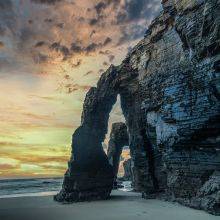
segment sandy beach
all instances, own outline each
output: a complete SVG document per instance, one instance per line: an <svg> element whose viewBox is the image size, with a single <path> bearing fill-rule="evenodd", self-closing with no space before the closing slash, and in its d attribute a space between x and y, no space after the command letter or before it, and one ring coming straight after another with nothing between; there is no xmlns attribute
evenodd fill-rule
<svg viewBox="0 0 220 220"><path fill-rule="evenodd" d="M0 199L0 219L3 220L72 220L136 220L208 220L216 220L220 217L210 215L202 211L191 209L180 205L158 200L145 200L141 198L140 194L131 192L113 191L111 200L68 204L61 204L54 202L52 196L19 197L13 198L4 198Z"/></svg>

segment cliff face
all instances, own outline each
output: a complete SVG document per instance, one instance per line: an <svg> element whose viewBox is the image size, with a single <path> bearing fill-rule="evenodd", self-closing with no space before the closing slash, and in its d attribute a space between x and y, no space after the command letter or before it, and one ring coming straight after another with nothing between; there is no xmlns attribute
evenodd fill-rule
<svg viewBox="0 0 220 220"><path fill-rule="evenodd" d="M165 186L166 191L180 202L185 203L198 208L207 208L205 204L208 202L207 198L201 198L200 190L215 170L220 170L219 139L219 96L220 88L219 75L220 53L220 2L215 0L207 1L180 1L163 1L163 5L164 11L159 17L155 19L146 34L146 37L136 46L129 56L132 68L138 68L141 98L141 106L146 124L147 133L154 150L154 155L162 155L162 166L155 164L156 177L160 183L161 171L165 168L167 179ZM213 204L213 212L219 212L219 174L215 174L218 181L218 186L214 192L210 193L210 198L209 202Z"/></svg>
<svg viewBox="0 0 220 220"><path fill-rule="evenodd" d="M129 145L133 162L133 172L134 188L139 191L143 191L147 194L164 191L166 196L193 207L203 209L218 215L220 211L220 180L219 176L220 168L220 143L219 128L220 110L219 106L220 92L220 0L162 0L163 11L151 24L144 38L128 55L121 65L117 67L111 66L101 77L96 88L92 88L88 93L85 100L81 125L73 135L73 154L69 163L69 167L64 180L63 189L56 199L61 200L68 198L108 198L114 177L112 168L103 152L101 145L107 131L107 125L109 114L118 94L121 98L121 107L126 120L129 137ZM84 193L93 190L93 196ZM91 182L88 188L87 181Z"/></svg>

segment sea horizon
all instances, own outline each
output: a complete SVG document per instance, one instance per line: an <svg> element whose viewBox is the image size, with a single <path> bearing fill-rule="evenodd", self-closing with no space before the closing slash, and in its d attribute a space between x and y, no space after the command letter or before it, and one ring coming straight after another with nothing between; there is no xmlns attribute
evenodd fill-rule
<svg viewBox="0 0 220 220"><path fill-rule="evenodd" d="M1 179L0 182L0 198L16 197L32 195L36 196L39 195L44 195L53 192L54 194L59 191L62 185L62 182L63 178L61 177L59 178L57 177L39 178L35 178L31 177L33 178L28 178L8 179Z"/></svg>
<svg viewBox="0 0 220 220"><path fill-rule="evenodd" d="M59 192L62 186L63 178L64 177L51 177L45 178L47 177L41 178L38 177L34 178L32 177L30 178L7 179L0 179L0 199L5 198L22 197L43 196L47 196L54 195ZM130 191L132 190L130 181L126 181L122 182L123 187L119 190L126 191Z"/></svg>
<svg viewBox="0 0 220 220"><path fill-rule="evenodd" d="M47 176L43 177L37 176L36 177L34 176L30 177L32 176L28 177L0 177L0 181L3 180L23 180L38 179L46 179L51 178L55 179L58 178L56 179L63 178L62 174L61 176Z"/></svg>

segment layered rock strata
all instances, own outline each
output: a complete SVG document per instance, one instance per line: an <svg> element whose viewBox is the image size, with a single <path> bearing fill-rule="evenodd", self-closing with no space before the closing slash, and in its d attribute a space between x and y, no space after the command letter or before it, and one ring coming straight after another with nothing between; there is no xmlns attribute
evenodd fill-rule
<svg viewBox="0 0 220 220"><path fill-rule="evenodd" d="M105 198L109 197L114 179L113 169L102 149L101 145L107 131L107 123L112 106L115 102L118 94L121 98L121 105L129 135L129 143L133 165L133 178L135 191L143 191L147 194L164 191L168 198L196 208L203 209L214 214L220 214L219 188L220 184L219 176L220 166L220 108L219 104L220 90L220 0L162 0L163 10L159 16L155 18L146 32L144 39L133 48L119 67L111 66L101 77L96 88L92 88L86 96L83 110L81 126L77 129L73 136L73 154L69 163L69 167L64 179L63 189L56 199L65 200L75 198L84 200L87 196L91 198ZM94 197L89 193L94 192Z"/></svg>

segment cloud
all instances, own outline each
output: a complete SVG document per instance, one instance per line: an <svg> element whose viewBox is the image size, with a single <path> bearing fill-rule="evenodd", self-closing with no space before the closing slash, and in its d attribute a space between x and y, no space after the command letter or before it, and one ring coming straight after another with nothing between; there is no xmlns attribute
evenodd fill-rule
<svg viewBox="0 0 220 220"><path fill-rule="evenodd" d="M55 52L60 52L63 56L63 60L67 59L69 57L70 53L68 47L67 47L63 45L62 46L60 42L53 42L55 43L51 44L50 49L57 51Z"/></svg>
<svg viewBox="0 0 220 220"><path fill-rule="evenodd" d="M143 12L145 8L145 5L149 3L149 1L143 0L137 0L139 1L133 0L127 0L125 5L125 9L127 13L129 21L130 20L135 20L141 17Z"/></svg>
<svg viewBox="0 0 220 220"><path fill-rule="evenodd" d="M101 74L106 70L103 69L99 69L98 73Z"/></svg>
<svg viewBox="0 0 220 220"><path fill-rule="evenodd" d="M7 60L11 63L22 65L18 58L22 57L22 63L30 63L30 57L34 58L32 64L43 65L46 63L52 63L56 61L63 62L74 59L79 55L93 55L101 51L111 50L121 45L143 37L145 31L147 27L147 22L144 23L143 20L149 20L158 10L159 0L155 0L151 1L147 0L98 0L94 1L85 0L82 2L79 0L72 1L60 0L32 0L22 1L18 4L17 0L12 0L8 1L0 1L0 35L6 35L7 41L11 48L12 52L6 51L3 55L0 54L1 59Z"/></svg>
<svg viewBox="0 0 220 220"><path fill-rule="evenodd" d="M40 53L36 53L34 54L33 55L33 59L36 64L39 64L46 63L49 59L48 55Z"/></svg>
<svg viewBox="0 0 220 220"><path fill-rule="evenodd" d="M147 20L147 19L152 18L159 9L158 5L160 5L160 0L125 0L125 2L122 8L122 10L120 10L117 16L117 22L118 24L126 22L136 21L143 18Z"/></svg>
<svg viewBox="0 0 220 220"><path fill-rule="evenodd" d="M110 62L112 62L115 58L115 56L113 55L108 55L109 61Z"/></svg>
<svg viewBox="0 0 220 220"><path fill-rule="evenodd" d="M0 1L0 9L3 10L7 10L12 8L12 4L11 0L6 0L8 1L2 0L4 1Z"/></svg>
<svg viewBox="0 0 220 220"><path fill-rule="evenodd" d="M13 5L11 0L6 1L2 0L4 1L0 1L0 35L4 35L6 32L6 31L11 32L13 32L13 30L15 22L15 14L13 9Z"/></svg>
<svg viewBox="0 0 220 220"><path fill-rule="evenodd" d="M44 41L40 41L36 43L35 46L36 47L40 47L45 45L45 42Z"/></svg>
<svg viewBox="0 0 220 220"><path fill-rule="evenodd" d="M103 50L99 51L99 54L106 55L108 55L112 52L108 50L102 51Z"/></svg>
<svg viewBox="0 0 220 220"><path fill-rule="evenodd" d="M81 53L91 54L92 53L105 47L111 43L112 41L113 40L109 37L107 37L104 41L103 43L98 42L96 43L93 42L89 44L84 47L83 48L80 44L76 43L72 43L70 50L71 51L76 54Z"/></svg>
<svg viewBox="0 0 220 220"><path fill-rule="evenodd" d="M110 64L108 62L104 61L103 64L104 66L108 66Z"/></svg>
<svg viewBox="0 0 220 220"><path fill-rule="evenodd" d="M90 86L86 86L77 84L66 84L65 87L67 93L72 93L78 90L82 90L85 91L90 89Z"/></svg>
<svg viewBox="0 0 220 220"><path fill-rule="evenodd" d="M51 120L54 119L50 116L46 115L39 115L32 113L23 113L23 115L29 118L39 120L43 120L45 121L48 120L46 121Z"/></svg>
<svg viewBox="0 0 220 220"><path fill-rule="evenodd" d="M65 75L63 81L59 83L58 90L64 92L68 94L78 91L85 91L89 90L91 86L86 85L82 85L75 83L74 79L69 75ZM76 65L75 68L77 67L77 64L79 65L81 65L81 62L82 61L77 61L80 62L80 64L78 64L79 63L74 64ZM89 70L88 75L92 73L92 71L90 72ZM84 76L86 75L85 73Z"/></svg>
<svg viewBox="0 0 220 220"><path fill-rule="evenodd" d="M97 32L94 30L93 29L90 35L90 38Z"/></svg>
<svg viewBox="0 0 220 220"><path fill-rule="evenodd" d="M94 18L93 18L89 20L89 24L92 26L97 24L98 23L98 19Z"/></svg>
<svg viewBox="0 0 220 220"><path fill-rule="evenodd" d="M87 76L94 73L93 71L89 71L85 74L83 75L86 76Z"/></svg>
<svg viewBox="0 0 220 220"><path fill-rule="evenodd" d="M94 52L98 49L101 48L102 44L100 43L94 43L94 42L90 44L86 47L85 47L84 51L85 49L86 53L89 53Z"/></svg>
<svg viewBox="0 0 220 220"><path fill-rule="evenodd" d="M33 95L29 95L30 98L34 98L32 97L42 99L48 101L56 101L59 99L57 97L51 96L45 96Z"/></svg>
<svg viewBox="0 0 220 220"><path fill-rule="evenodd" d="M96 13L96 18L91 19L89 23L91 24L89 25L95 25L99 23L105 19L103 18L106 18L107 17L104 12L105 9L109 7L112 1L106 0L102 0L104 1L101 1L94 5L94 9Z"/></svg>
<svg viewBox="0 0 220 220"><path fill-rule="evenodd" d="M71 46L70 50L74 52L75 53L79 53L83 52L83 47L76 42L74 43L72 43Z"/></svg>
<svg viewBox="0 0 220 220"><path fill-rule="evenodd" d="M147 25L146 24L140 25L137 24L137 25L129 27L125 27L127 26L121 28L121 37L119 39L117 44L118 46L128 42L134 40L140 39L144 34L146 30L145 26L146 27Z"/></svg>
<svg viewBox="0 0 220 220"><path fill-rule="evenodd" d="M7 171L12 169L20 167L18 165L6 164L0 164L0 169L1 171L6 170Z"/></svg>
<svg viewBox="0 0 220 220"><path fill-rule="evenodd" d="M94 6L95 9L98 15L99 14L107 7L107 4L106 3L101 1L102 2L100 2Z"/></svg>
<svg viewBox="0 0 220 220"><path fill-rule="evenodd" d="M81 59L79 60L75 63L72 64L72 68L76 68L80 66L82 64L82 60Z"/></svg>
<svg viewBox="0 0 220 220"><path fill-rule="evenodd" d="M103 46L107 46L108 44L112 42L112 39L109 37L107 37L104 42L103 45Z"/></svg>
<svg viewBox="0 0 220 220"><path fill-rule="evenodd" d="M53 19L49 18L45 18L44 21L44 22L48 22L49 23L53 22Z"/></svg>
<svg viewBox="0 0 220 220"><path fill-rule="evenodd" d="M94 8L97 14L99 15L107 8L111 6L113 6L114 9L116 5L120 5L120 2L122 1L118 0L104 0L102 1L101 1L94 5Z"/></svg>
<svg viewBox="0 0 220 220"><path fill-rule="evenodd" d="M64 29L65 24L63 23L60 23L56 24L56 26L62 29L63 27Z"/></svg>
<svg viewBox="0 0 220 220"><path fill-rule="evenodd" d="M4 43L0 41L0 49L4 47Z"/></svg>
<svg viewBox="0 0 220 220"><path fill-rule="evenodd" d="M50 4L48 5L53 4L53 5L58 2L62 2L64 0L31 0L32 2L40 4Z"/></svg>
<svg viewBox="0 0 220 220"><path fill-rule="evenodd" d="M29 163L33 164L34 163L39 164L47 162L56 161L58 163L65 163L68 159L68 155L54 156L56 155L49 156L39 155L41 156L37 155L18 155L13 157L15 158L15 159L24 163Z"/></svg>

